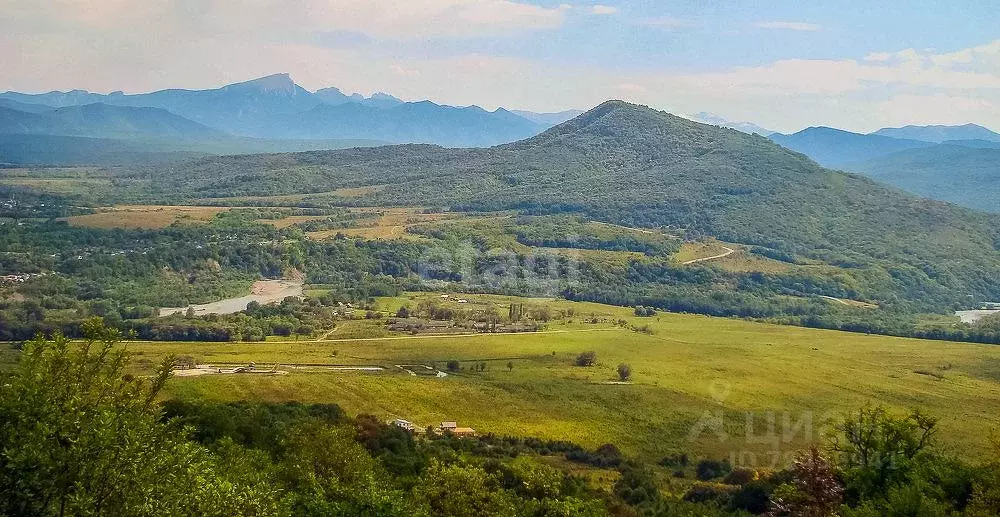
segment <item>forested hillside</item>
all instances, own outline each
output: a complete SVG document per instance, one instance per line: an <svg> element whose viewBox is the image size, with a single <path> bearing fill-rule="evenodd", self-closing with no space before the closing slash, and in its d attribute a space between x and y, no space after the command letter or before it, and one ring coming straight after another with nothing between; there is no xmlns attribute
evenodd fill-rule
<svg viewBox="0 0 1000 517"><path fill-rule="evenodd" d="M175 201L194 198L324 192L343 187L377 186L342 202L355 204L436 206L477 211L515 209L531 213L575 212L598 220L636 227L676 227L692 234L709 234L726 241L759 246L782 254L841 267L850 284L877 286L881 296L890 291L903 300L933 300L937 306L964 301L968 295L991 299L1000 298L1000 236L995 217L910 195L859 176L824 169L804 156L783 148L765 138L697 123L640 106L611 101L533 138L488 149L444 149L432 146L403 146L294 154L211 158L153 175L151 189L120 194L127 197Z"/></svg>

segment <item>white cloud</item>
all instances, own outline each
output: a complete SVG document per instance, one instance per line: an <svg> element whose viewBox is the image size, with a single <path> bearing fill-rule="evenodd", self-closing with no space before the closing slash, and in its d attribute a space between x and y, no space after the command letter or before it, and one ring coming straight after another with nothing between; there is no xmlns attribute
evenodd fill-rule
<svg viewBox="0 0 1000 517"><path fill-rule="evenodd" d="M590 11L591 14L596 15L609 15L618 13L619 9L615 7L611 6L603 5L599 4L593 6Z"/></svg>
<svg viewBox="0 0 1000 517"><path fill-rule="evenodd" d="M628 83L621 83L613 86L614 90L627 94L647 94L650 92L649 88L645 86L640 84Z"/></svg>
<svg viewBox="0 0 1000 517"><path fill-rule="evenodd" d="M0 27L22 28L45 27L52 29L96 29L104 31L134 31L144 24L156 31L184 33L199 31L204 34L231 34L252 31L263 33L285 33L309 31L347 31L363 33L376 38L396 40L478 37L558 28L563 24L568 5L549 8L514 0L380 0L249 0L238 2L227 0L174 1L82 0L56 0L50 3L27 0L1 0L0 4L6 20L0 21Z"/></svg>
<svg viewBox="0 0 1000 517"><path fill-rule="evenodd" d="M894 121L905 120L912 120L913 114L918 114L924 120L939 124L962 124L991 115L995 117L1000 113L1000 105L983 98L958 96L939 93L930 95L897 95L877 104L876 113L885 123L875 125L891 125Z"/></svg>
<svg viewBox="0 0 1000 517"><path fill-rule="evenodd" d="M585 14L590 7L540 7L512 0L300 0L247 0L238 4L222 0L152 0L133 5L122 0L54 0L47 2L0 0L0 90L42 91L77 87L106 92L119 89L135 92L172 87L207 88L286 70L307 89L336 86L348 91L386 91L407 99L426 99L458 105L475 104L547 111L590 107L610 98L622 98L677 112L710 111L785 132L820 123L859 131L915 123L977 122L1000 130L1000 40L959 50L879 49L853 59L784 59L756 66L696 71L629 70L620 66L585 66L472 53L441 58L421 57L442 38L522 36L523 32L558 29L572 8ZM361 34L374 43L345 48L321 45L306 36L321 31ZM669 16L633 21L645 26L669 30L696 25L694 21ZM410 46L422 50L411 54L399 49ZM387 39L395 43L383 49L379 44Z"/></svg>
<svg viewBox="0 0 1000 517"><path fill-rule="evenodd" d="M865 61L884 62L891 60L893 56L893 53L885 52L875 52L867 54L864 58Z"/></svg>
<svg viewBox="0 0 1000 517"><path fill-rule="evenodd" d="M670 99L672 108L686 111L711 110L780 130L796 130L808 125L824 124L865 131L889 125L976 122L1000 129L1000 39L987 44L948 53L910 49L894 52L872 52L860 60L816 60L788 59L761 66L737 68L725 71L693 74L651 75L634 83L652 85L651 90L662 92L663 99ZM657 103L654 96L644 100Z"/></svg>
<svg viewBox="0 0 1000 517"><path fill-rule="evenodd" d="M767 22L760 22L755 24L755 27L766 29L801 31L821 31L823 27L817 24L802 22L778 21L769 21Z"/></svg>
<svg viewBox="0 0 1000 517"><path fill-rule="evenodd" d="M394 63L389 67L391 71L401 76L408 76L412 77L421 75L419 69L414 68L403 65L398 63Z"/></svg>

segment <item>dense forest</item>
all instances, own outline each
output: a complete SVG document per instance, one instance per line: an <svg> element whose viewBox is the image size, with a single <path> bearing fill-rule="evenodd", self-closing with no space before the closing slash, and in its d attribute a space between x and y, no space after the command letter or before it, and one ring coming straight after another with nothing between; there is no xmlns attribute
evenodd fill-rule
<svg viewBox="0 0 1000 517"><path fill-rule="evenodd" d="M177 400L156 401L174 363L167 357L154 378L137 378L128 373L129 354L119 343L120 333L94 320L84 325L85 342L80 347L59 336L25 342L17 367L0 372L0 439L6 446L0 458L0 513L11 515L227 515L656 516L762 515L775 516L996 515L1000 508L1000 467L994 459L976 467L951 457L935 447L936 419L919 411L900 416L873 406L843 415L828 443L801 453L796 461L781 470L748 469L721 459L688 457L683 451L650 465L625 456L611 443L590 450L571 443L488 435L464 439L438 432L415 433L364 415L349 419L336 405L247 402L226 404ZM571 465L614 473L612 485L601 488L571 472Z"/></svg>

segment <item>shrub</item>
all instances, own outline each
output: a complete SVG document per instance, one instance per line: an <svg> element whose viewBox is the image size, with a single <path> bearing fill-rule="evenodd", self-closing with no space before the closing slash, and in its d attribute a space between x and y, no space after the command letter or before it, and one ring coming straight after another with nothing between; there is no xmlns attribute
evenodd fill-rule
<svg viewBox="0 0 1000 517"><path fill-rule="evenodd" d="M596 362L596 352L591 351L581 353L576 359L574 363L578 366L585 367L593 366Z"/></svg>
<svg viewBox="0 0 1000 517"><path fill-rule="evenodd" d="M193 356L189 355L179 355L174 360L174 369L191 369L196 367L196 360Z"/></svg>
<svg viewBox="0 0 1000 517"><path fill-rule="evenodd" d="M754 480L757 476L754 470L742 468L735 468L726 475L723 480L724 483L732 485L745 485Z"/></svg>
<svg viewBox="0 0 1000 517"><path fill-rule="evenodd" d="M623 363L618 365L617 370L618 375L620 380L624 382L624 381L628 381L631 377L632 373L630 365Z"/></svg>
<svg viewBox="0 0 1000 517"><path fill-rule="evenodd" d="M676 466L685 467L688 465L689 461L688 457L686 453L679 454L665 457L659 461L661 466Z"/></svg>
<svg viewBox="0 0 1000 517"><path fill-rule="evenodd" d="M651 472L647 469L635 467L628 467L622 470L621 475L614 485L615 494L631 505L641 505L647 503L655 503L659 498L659 492L654 478Z"/></svg>
<svg viewBox="0 0 1000 517"><path fill-rule="evenodd" d="M696 466L696 475L699 480L705 481L715 479L726 475L731 471L731 467L727 460L720 461L708 459L702 459Z"/></svg>
<svg viewBox="0 0 1000 517"><path fill-rule="evenodd" d="M682 500L694 503L704 503L715 504L721 507L729 506L733 495L738 489L734 487L727 485L711 483L695 483L684 495Z"/></svg>
<svg viewBox="0 0 1000 517"><path fill-rule="evenodd" d="M767 511L770 506L770 492L769 488L766 484L759 481L751 481L740 488L737 492L733 493L729 505L730 510L741 510L756 514L761 514Z"/></svg>

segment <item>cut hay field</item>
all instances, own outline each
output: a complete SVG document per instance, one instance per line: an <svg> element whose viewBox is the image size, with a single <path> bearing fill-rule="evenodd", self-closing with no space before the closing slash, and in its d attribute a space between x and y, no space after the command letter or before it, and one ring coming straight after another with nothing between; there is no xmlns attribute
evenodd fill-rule
<svg viewBox="0 0 1000 517"><path fill-rule="evenodd" d="M792 452L822 438L831 418L868 404L881 404L900 412L917 407L941 418L941 442L959 454L985 447L991 429L1000 425L1000 347L885 337L754 323L738 320L665 313L638 319L629 309L586 303L464 295L469 305L489 306L503 313L508 303L547 304L553 317L543 333L506 335L430 336L388 335L377 321L352 321L320 341L274 341L263 343L134 343L129 345L145 365L164 354L192 354L200 363L235 364L254 361L259 365L303 363L386 367L383 373L295 371L283 376L219 375L171 379L167 395L188 399L335 402L351 413L405 418L423 426L453 419L484 432L564 439L590 446L611 443L650 461L677 451L733 459L740 463L762 466L785 461ZM464 370L444 378L413 377L392 365L427 364L443 368L447 360L461 360ZM386 312L440 295L427 293L379 300ZM618 363L630 364L634 373L631 384L612 384ZM572 360L583 351L596 351L597 366L575 367ZM472 371L473 364L487 363L486 372ZM631 329L648 325L649 333Z"/></svg>

